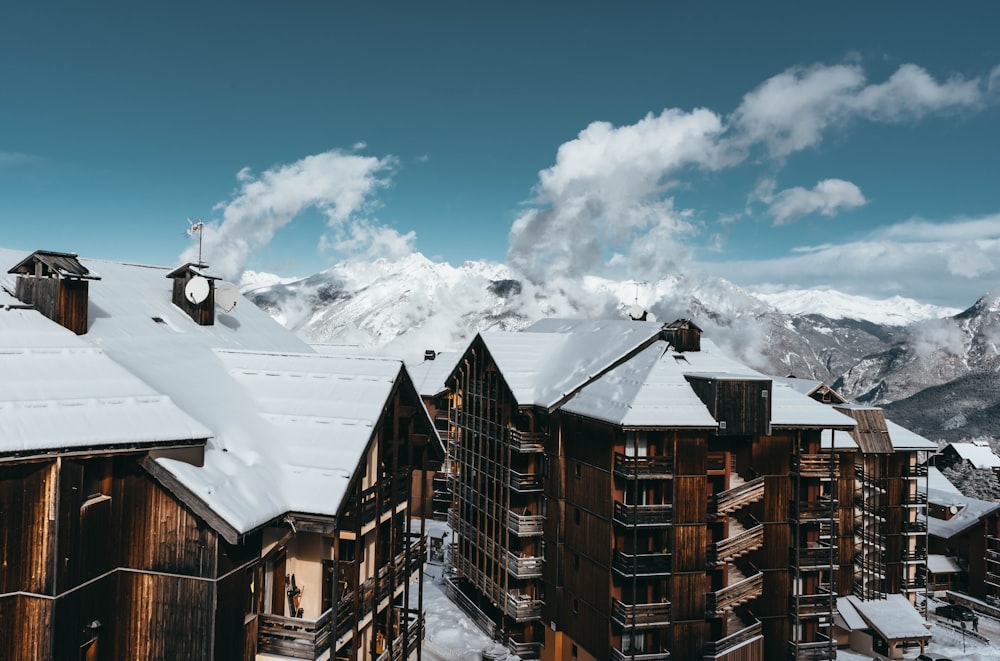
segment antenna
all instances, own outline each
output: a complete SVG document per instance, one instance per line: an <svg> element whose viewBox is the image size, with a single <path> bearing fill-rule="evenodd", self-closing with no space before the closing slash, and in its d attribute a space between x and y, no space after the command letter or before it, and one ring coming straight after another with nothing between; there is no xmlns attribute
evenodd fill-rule
<svg viewBox="0 0 1000 661"><path fill-rule="evenodd" d="M200 219L195 221L188 217L189 228L185 232L185 236L189 238L197 231L199 239L198 267L202 269L205 265L202 258L202 243L204 226L204 222Z"/></svg>

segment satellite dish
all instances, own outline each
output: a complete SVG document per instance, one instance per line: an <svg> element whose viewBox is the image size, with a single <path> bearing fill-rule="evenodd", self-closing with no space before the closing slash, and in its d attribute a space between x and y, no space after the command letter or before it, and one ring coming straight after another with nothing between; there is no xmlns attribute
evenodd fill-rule
<svg viewBox="0 0 1000 661"><path fill-rule="evenodd" d="M642 316L645 311L643 307L637 304L632 304L634 305L629 306L627 311L629 315L633 320L637 320L642 317Z"/></svg>
<svg viewBox="0 0 1000 661"><path fill-rule="evenodd" d="M210 291L210 282L205 278L201 276L193 276L185 287L185 297L191 303L196 305L202 303L208 298Z"/></svg>
<svg viewBox="0 0 1000 661"><path fill-rule="evenodd" d="M215 289L215 304L226 312L232 311L236 306L241 296L239 290L236 285L228 282L220 282Z"/></svg>

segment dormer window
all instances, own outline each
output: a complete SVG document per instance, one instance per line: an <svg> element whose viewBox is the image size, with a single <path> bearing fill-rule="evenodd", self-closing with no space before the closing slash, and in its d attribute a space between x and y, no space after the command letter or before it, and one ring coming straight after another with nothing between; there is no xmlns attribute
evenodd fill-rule
<svg viewBox="0 0 1000 661"><path fill-rule="evenodd" d="M79 262L76 254L40 250L33 253L7 272L17 275L15 296L21 301L32 306L43 315L79 335L85 334L88 327L89 281L101 279Z"/></svg>

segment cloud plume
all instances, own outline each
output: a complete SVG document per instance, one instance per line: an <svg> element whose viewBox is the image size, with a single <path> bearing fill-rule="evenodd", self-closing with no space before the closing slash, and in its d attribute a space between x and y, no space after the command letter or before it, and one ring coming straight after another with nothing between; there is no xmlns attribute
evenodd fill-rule
<svg viewBox="0 0 1000 661"><path fill-rule="evenodd" d="M802 217L815 213L831 217L841 211L856 208L865 205L867 201L859 188L851 182L839 179L827 179L817 183L811 190L800 187L793 187L772 195L766 195L764 201L769 204L767 212L773 219L774 226L788 224Z"/></svg>

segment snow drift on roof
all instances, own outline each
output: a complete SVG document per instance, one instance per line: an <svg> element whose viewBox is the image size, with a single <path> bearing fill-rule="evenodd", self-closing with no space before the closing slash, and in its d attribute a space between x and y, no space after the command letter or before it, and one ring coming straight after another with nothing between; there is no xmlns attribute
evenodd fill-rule
<svg viewBox="0 0 1000 661"><path fill-rule="evenodd" d="M928 502L946 507L955 506L960 510L948 520L941 519L931 516L927 516L928 534L941 538L948 539L963 532L976 525L982 517L1000 508L1000 503L984 501L949 492L944 492L933 489L928 489Z"/></svg>
<svg viewBox="0 0 1000 661"><path fill-rule="evenodd" d="M883 599L864 601L852 595L838 599L838 609L842 600L846 600L858 612L868 625L888 641L894 641L918 639L929 639L931 635L923 618L902 594L890 594Z"/></svg>
<svg viewBox="0 0 1000 661"><path fill-rule="evenodd" d="M949 445L962 459L967 461L974 467L978 469L987 469L1000 468L1000 458L992 450L988 444L968 443L960 443L956 442Z"/></svg>
<svg viewBox="0 0 1000 661"><path fill-rule="evenodd" d="M433 360L425 359L419 362L406 362L406 370L410 375L419 394L424 397L434 397L447 389L446 379L450 376L463 354L457 351L438 352Z"/></svg>

